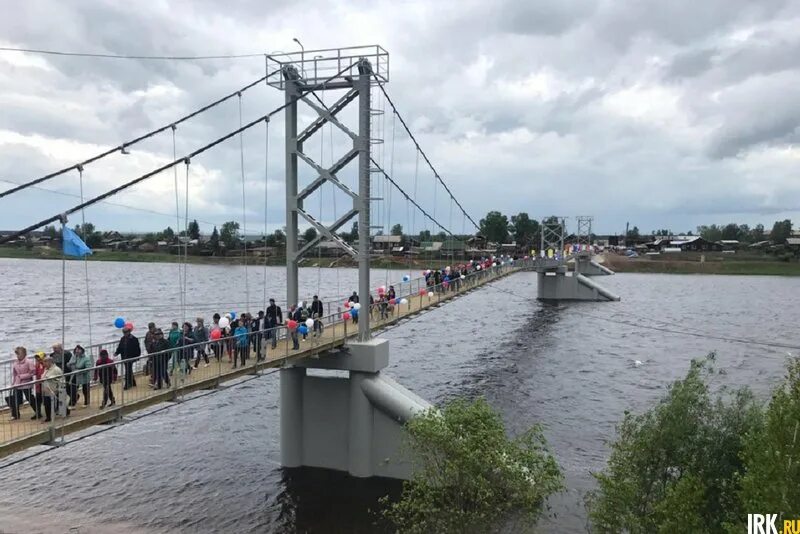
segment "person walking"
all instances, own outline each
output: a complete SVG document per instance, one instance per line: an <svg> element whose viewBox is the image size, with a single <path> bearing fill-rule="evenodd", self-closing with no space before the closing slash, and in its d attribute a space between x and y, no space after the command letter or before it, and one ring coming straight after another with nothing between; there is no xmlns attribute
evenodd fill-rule
<svg viewBox="0 0 800 534"><path fill-rule="evenodd" d="M277 343L278 332L277 329L278 325L283 324L283 317L281 308L275 304L275 300L271 298L269 301L269 305L266 311L267 330L266 334L271 340L271 345L272 349L276 349Z"/></svg>
<svg viewBox="0 0 800 534"><path fill-rule="evenodd" d="M252 346L253 350L256 354L256 360L258 361L262 360L261 349L263 334L263 330L265 322L264 311L259 311L256 317L252 318L251 323L251 332Z"/></svg>
<svg viewBox="0 0 800 534"><path fill-rule="evenodd" d="M177 321L173 321L171 324L171 328L167 335L167 340L171 349L176 349L179 345L181 336L181 332ZM177 350L170 351L171 363L170 373L174 372L175 369L179 362L179 355Z"/></svg>
<svg viewBox="0 0 800 534"><path fill-rule="evenodd" d="M43 394L42 384L41 380L44 375L45 370L44 363L44 359L46 356L44 352L37 352L34 357L35 363L35 383L34 387L35 408L36 414L31 418L32 420L39 419L43 417L41 412L44 401Z"/></svg>
<svg viewBox="0 0 800 534"><path fill-rule="evenodd" d="M352 305L356 303L359 303L359 297L356 291L353 291L353 294L347 299L350 303L350 307L352 310L353 306ZM352 320L354 324L358 324L358 313L354 313L353 315L352 313Z"/></svg>
<svg viewBox="0 0 800 534"><path fill-rule="evenodd" d="M191 323L187 322L183 323L180 333L179 345L181 348L179 352L180 368L185 375L191 374L192 366L193 346L195 342L193 336Z"/></svg>
<svg viewBox="0 0 800 534"><path fill-rule="evenodd" d="M154 334L153 353L154 377L154 389L158 390L162 388L163 383L166 383L167 388L171 386L168 369L169 365L170 351L170 344L165 338L162 329L156 329Z"/></svg>
<svg viewBox="0 0 800 534"><path fill-rule="evenodd" d="M88 369L92 367L92 361L81 345L77 345L73 351L73 368L76 387L80 389L84 399L83 406L89 406L90 402L90 385L91 377ZM72 399L70 406L75 407L78 399L77 396Z"/></svg>
<svg viewBox="0 0 800 534"><path fill-rule="evenodd" d="M72 372L72 360L73 354L69 351L65 351L61 343L57 343L52 346L53 351L51 354L55 364L65 374ZM77 388L74 383L74 376L70 374L65 378L65 393L69 396L70 402L77 397Z"/></svg>
<svg viewBox="0 0 800 534"><path fill-rule="evenodd" d="M120 340L117 348L114 354L122 358L125 371L125 381L123 389L126 390L136 386L136 382L133 367L135 362L141 355L141 349L139 341L132 333L132 329L127 327L123 327L123 335Z"/></svg>
<svg viewBox="0 0 800 534"><path fill-rule="evenodd" d="M198 344L195 348L196 356L194 364L194 368L197 369L199 365L201 357L205 360L205 367L209 367L209 360L207 352L207 344L209 340L209 329L204 325L204 321L202 317L196 317L196 325L193 330L194 341Z"/></svg>
<svg viewBox="0 0 800 534"><path fill-rule="evenodd" d="M309 316L309 310L306 306L305 301L301 301L299 308L299 318L296 319L300 325L306 325L306 321L308 320ZM307 335L308 333L307 326L302 335L304 341L307 340Z"/></svg>
<svg viewBox="0 0 800 534"><path fill-rule="evenodd" d="M322 320L324 316L324 307L322 302L317 295L314 295L312 300L311 309L311 316L314 321L313 327L314 337L316 337L318 333L321 337L323 330L323 324Z"/></svg>
<svg viewBox="0 0 800 534"><path fill-rule="evenodd" d="M95 380L101 384L103 389L103 394L102 403L99 409L104 409L108 403L111 407L115 405L115 400L112 385L117 379L118 375L116 365L113 365L114 361L109 355L108 351L104 349L100 350L100 358L96 361Z"/></svg>
<svg viewBox="0 0 800 534"><path fill-rule="evenodd" d="M156 326L154 322L150 322L148 325L148 330L145 335L144 342L145 350L148 355L154 352L153 348ZM145 367L143 373L149 376L149 381L152 386L154 379L153 358L148 356L145 363Z"/></svg>
<svg viewBox="0 0 800 534"><path fill-rule="evenodd" d="M44 364L45 371L43 377L42 390L46 416L44 422L51 422L54 410L57 414L63 405L66 410L66 416L70 415L70 410L66 407L64 375L63 370L56 365L53 357L45 357Z"/></svg>
<svg viewBox="0 0 800 534"><path fill-rule="evenodd" d="M237 357L239 358L241 367L244 367L247 354L246 354L249 348L248 329L245 323L245 318L243 318L238 322L238 326L235 328L233 337L234 337L235 344L233 362L233 368L237 368Z"/></svg>
<svg viewBox="0 0 800 534"><path fill-rule="evenodd" d="M34 363L27 359L27 350L20 346L14 350L17 359L12 366L12 387L11 394L6 399L11 411L12 419L21 419L20 411L23 400L23 398L28 401L34 411L34 419L38 413L35 395L32 391L32 383L36 375L36 367Z"/></svg>

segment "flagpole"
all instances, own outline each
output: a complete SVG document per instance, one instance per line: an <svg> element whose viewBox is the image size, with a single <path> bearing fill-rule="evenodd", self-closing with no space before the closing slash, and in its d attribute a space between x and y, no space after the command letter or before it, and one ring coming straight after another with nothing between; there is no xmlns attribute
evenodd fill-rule
<svg viewBox="0 0 800 534"><path fill-rule="evenodd" d="M65 234L64 232L67 220L66 214L61 215L62 233L62 304L62 319L61 340L62 350L65 346L65 312L66 308L65 293L66 271L66 254L64 249L65 239Z"/></svg>

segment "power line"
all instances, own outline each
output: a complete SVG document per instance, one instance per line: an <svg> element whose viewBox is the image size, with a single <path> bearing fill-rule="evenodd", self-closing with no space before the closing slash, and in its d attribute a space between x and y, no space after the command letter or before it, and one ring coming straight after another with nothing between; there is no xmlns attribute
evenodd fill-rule
<svg viewBox="0 0 800 534"><path fill-rule="evenodd" d="M104 193L69 209L61 214L52 216L31 225L21 230L5 236L0 237L0 244L6 243L41 227L59 220L68 215L106 199L179 164L184 163L218 145L262 122L268 122L270 118L289 107L294 101L290 100L268 113L182 157L176 159ZM355 63L347 65L347 66L327 79L307 89L301 96L305 95L323 86L352 68Z"/></svg>
<svg viewBox="0 0 800 534"><path fill-rule="evenodd" d="M124 142L120 145L91 157L86 160L38 178L29 181L18 186L2 192L0 192L0 198L10 195L19 191L46 181L99 160L117 152L124 153L127 148L151 137L174 127L234 97L268 79L280 71L276 71L266 75L223 97L202 107L191 113L180 118L176 121L149 132L132 140Z"/></svg>
<svg viewBox="0 0 800 534"><path fill-rule="evenodd" d="M0 51L9 52L28 53L59 56L101 58L114 59L145 60L199 60L222 59L233 59L259 57L263 57L265 53L229 54L224 54L200 56L168 56L146 55L133 55L106 53L93 53L62 51L55 50L14 47L0 47Z"/></svg>
<svg viewBox="0 0 800 534"><path fill-rule="evenodd" d="M462 212L477 229L480 230L479 226L474 220L466 211L443 180L435 168L425 152L424 152L392 100L389 96L384 86L380 81L375 73L373 74L379 87L406 131L414 143L417 149L424 159L438 180Z"/></svg>

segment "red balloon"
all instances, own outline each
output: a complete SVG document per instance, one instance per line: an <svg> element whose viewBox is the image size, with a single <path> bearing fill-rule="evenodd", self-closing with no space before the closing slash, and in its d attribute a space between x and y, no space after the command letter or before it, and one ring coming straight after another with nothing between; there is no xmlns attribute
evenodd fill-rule
<svg viewBox="0 0 800 534"><path fill-rule="evenodd" d="M351 314L348 312L344 312L342 316L344 320L349 320L351 318Z"/></svg>
<svg viewBox="0 0 800 534"><path fill-rule="evenodd" d="M380 296L381 295L385 293L385 289L383 287L379 287L378 289L377 287L377 292Z"/></svg>
<svg viewBox="0 0 800 534"><path fill-rule="evenodd" d="M395 298L391 298L389 302L392 306L396 305L396 300Z"/></svg>
<svg viewBox="0 0 800 534"><path fill-rule="evenodd" d="M422 296L426 295L427 294L427 290L423 288L419 290L419 295Z"/></svg>
<svg viewBox="0 0 800 534"><path fill-rule="evenodd" d="M211 331L210 335L210 339L213 340L217 340L221 338L221 330L217 329Z"/></svg>
<svg viewBox="0 0 800 534"><path fill-rule="evenodd" d="M350 308L351 304L350 301L345 301L344 303L344 307L346 308Z"/></svg>
<svg viewBox="0 0 800 534"><path fill-rule="evenodd" d="M296 321L292 320L288 320L286 323L287 328L292 331L293 331L297 328L298 324Z"/></svg>
<svg viewBox="0 0 800 534"><path fill-rule="evenodd" d="M134 326L132 322L126 322L124 326L124 329L131 330L131 332L134 328Z"/></svg>

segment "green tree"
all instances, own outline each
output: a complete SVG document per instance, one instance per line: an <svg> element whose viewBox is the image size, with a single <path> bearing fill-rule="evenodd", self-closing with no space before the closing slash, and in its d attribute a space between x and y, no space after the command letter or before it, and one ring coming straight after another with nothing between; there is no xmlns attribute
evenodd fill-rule
<svg viewBox="0 0 800 534"><path fill-rule="evenodd" d="M311 227L310 227L304 231L303 236L304 239L306 243L313 241L317 236L317 232L315 228Z"/></svg>
<svg viewBox="0 0 800 534"><path fill-rule="evenodd" d="M413 418L406 424L411 448L419 466L412 479L404 483L401 498L392 504L385 498L384 516L394 523L398 531L410 533L439 533L488 532L514 518L527 526L532 525L541 513L543 502L550 495L562 488L562 476L556 461L548 452L546 442L539 428L535 427L515 438L508 437L500 414L491 408L484 399L473 402L454 400L438 411L434 409Z"/></svg>
<svg viewBox="0 0 800 534"><path fill-rule="evenodd" d="M739 226L735 223L730 223L721 228L721 239L726 240L739 240L741 236Z"/></svg>
<svg viewBox="0 0 800 534"><path fill-rule="evenodd" d="M517 244L528 248L533 245L540 231L540 227L538 221L531 219L527 213L522 212L511 217L512 228L514 239Z"/></svg>
<svg viewBox="0 0 800 534"><path fill-rule="evenodd" d="M430 231L428 230L424 230L420 232L419 237L420 242L425 241L432 241L432 235Z"/></svg>
<svg viewBox="0 0 800 534"><path fill-rule="evenodd" d="M190 239L194 240L200 238L200 229L197 220L194 220L188 224L188 235Z"/></svg>
<svg viewBox="0 0 800 534"><path fill-rule="evenodd" d="M792 225L791 220L787 219L782 221L776 221L773 226L772 230L770 234L770 239L777 244L781 244L785 243L786 239L791 236L792 229Z"/></svg>
<svg viewBox="0 0 800 534"><path fill-rule="evenodd" d="M750 242L759 242L765 240L765 230L763 224L758 224L750 230Z"/></svg>
<svg viewBox="0 0 800 534"><path fill-rule="evenodd" d="M490 241L498 243L506 243L509 233L509 222L507 217L498 211L490 211L485 218L481 219L479 223L480 229L480 233Z"/></svg>
<svg viewBox="0 0 800 534"><path fill-rule="evenodd" d="M95 226L91 222L87 222L82 225L76 225L74 229L75 233L79 235L84 242L91 248L96 248L102 246L102 234L95 230Z"/></svg>
<svg viewBox="0 0 800 534"><path fill-rule="evenodd" d="M274 238L275 246L281 246L279 247L285 246L286 241L286 237L285 233L281 230L277 228L273 234Z"/></svg>
<svg viewBox="0 0 800 534"><path fill-rule="evenodd" d="M626 414L617 429L618 437L613 444L606 469L595 475L599 487L589 500L589 514L596 533L628 532L634 534L649 532L722 532L725 526L737 522L743 514L736 481L743 468L741 456L747 435L760 427L762 416L759 406L748 389L740 389L725 397L711 398L707 381L714 374L712 353L704 361L693 361L685 378L672 384L668 392L658 405L641 415Z"/></svg>
<svg viewBox="0 0 800 534"><path fill-rule="evenodd" d="M794 358L787 363L787 375L782 384L774 390L765 415L765 423L757 432L753 432L745 437L745 446L742 456L746 466L746 472L741 481L741 498L744 510L771 510L782 513L784 518L800 518L800 486L797 482L800 478L800 359ZM745 532L744 522L740 521L737 532Z"/></svg>
<svg viewBox="0 0 800 534"><path fill-rule="evenodd" d="M628 230L627 235L627 237L632 239L636 239L640 238L640 231L638 228L638 226L634 226L632 229Z"/></svg>
<svg viewBox="0 0 800 534"><path fill-rule="evenodd" d="M220 236L218 231L216 225L215 225L209 239L209 246L213 254L219 253L220 249Z"/></svg>
<svg viewBox="0 0 800 534"><path fill-rule="evenodd" d="M716 223L711 225L705 225L697 227L698 234L704 239L708 241L714 242L718 241L722 239L722 230Z"/></svg>
<svg viewBox="0 0 800 534"><path fill-rule="evenodd" d="M47 237L48 237L52 240L57 238L57 232L55 227L56 226L48 225L43 228L42 234Z"/></svg>
<svg viewBox="0 0 800 534"><path fill-rule="evenodd" d="M239 243L239 230L240 226L238 222L234 221L229 221L222 224L219 235L221 243L228 249L231 250L236 249Z"/></svg>
<svg viewBox="0 0 800 534"><path fill-rule="evenodd" d="M168 242L168 243L173 241L175 237L175 233L173 229L169 226L159 234L160 239L161 239Z"/></svg>
<svg viewBox="0 0 800 534"><path fill-rule="evenodd" d="M401 224L398 223L391 227L391 235L396 236L402 236L403 234L403 228Z"/></svg>

